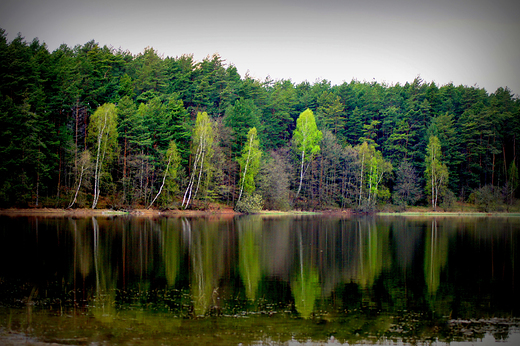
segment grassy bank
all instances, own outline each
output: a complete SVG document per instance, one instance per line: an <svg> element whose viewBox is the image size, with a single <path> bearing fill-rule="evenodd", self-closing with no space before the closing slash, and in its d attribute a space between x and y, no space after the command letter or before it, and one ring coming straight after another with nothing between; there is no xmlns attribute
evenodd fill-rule
<svg viewBox="0 0 520 346"><path fill-rule="evenodd" d="M471 217L520 217L520 213L517 212L513 213L495 212L497 213L475 212L416 212L410 211L408 212L381 212L376 214L383 216L417 216L440 217L458 217L462 216Z"/></svg>

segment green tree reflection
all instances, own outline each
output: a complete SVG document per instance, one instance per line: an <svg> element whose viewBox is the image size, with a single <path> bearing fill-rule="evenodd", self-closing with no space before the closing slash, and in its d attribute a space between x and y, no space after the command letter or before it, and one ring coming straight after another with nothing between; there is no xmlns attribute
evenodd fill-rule
<svg viewBox="0 0 520 346"><path fill-rule="evenodd" d="M316 298L320 295L321 291L318 272L317 271L312 264L309 256L304 256L302 235L301 230L298 230L298 242L299 264L298 270L291 281L291 288L295 302L295 307L302 317L306 319L310 317L314 310Z"/></svg>
<svg viewBox="0 0 520 346"><path fill-rule="evenodd" d="M258 216L251 216L238 220L237 223L239 234L239 270L242 281L245 287L246 297L252 301L256 301L259 284L262 275L260 259L260 245L262 226L262 219Z"/></svg>
<svg viewBox="0 0 520 346"><path fill-rule="evenodd" d="M165 271L165 275L169 286L173 286L175 284L177 277L179 273L180 263L180 231L177 225L177 220L167 219L165 223L164 227L162 227L163 231L163 245L162 252L164 263Z"/></svg>
<svg viewBox="0 0 520 346"><path fill-rule="evenodd" d="M442 232L438 231L437 219L433 219L431 222L431 227L426 236L425 247L424 273L429 296L430 304L439 287L441 272L447 262L448 250L448 238L446 232Z"/></svg>
<svg viewBox="0 0 520 346"><path fill-rule="evenodd" d="M183 220L183 232L190 235L191 242L189 246L192 267L191 280L191 287L194 311L195 316L204 316L212 308L218 308L218 281L222 268L221 264L222 260L222 253L218 251L220 242L218 240L218 223L215 222L201 223L192 228L189 221Z"/></svg>
<svg viewBox="0 0 520 346"><path fill-rule="evenodd" d="M389 267L391 263L391 259L389 247L389 230L388 226L378 226L374 220L358 220L359 247L359 262L357 280L360 286L364 289L371 288L376 280L384 269Z"/></svg>

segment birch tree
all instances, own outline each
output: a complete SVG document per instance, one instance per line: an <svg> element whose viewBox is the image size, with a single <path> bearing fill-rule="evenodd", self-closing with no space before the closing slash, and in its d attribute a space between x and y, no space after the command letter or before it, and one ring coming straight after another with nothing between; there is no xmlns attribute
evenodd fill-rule
<svg viewBox="0 0 520 346"><path fill-rule="evenodd" d="M382 153L371 146L373 153L369 164L368 177L367 181L368 185L368 206L375 205L377 197L381 192L380 184L382 181L385 174L392 172L392 165L387 161L383 159Z"/></svg>
<svg viewBox="0 0 520 346"><path fill-rule="evenodd" d="M448 170L446 165L441 162L442 155L440 141L436 136L430 136L425 160L426 166L425 174L426 178L426 192L430 197L431 204L434 210L436 210L437 203L441 192L448 184Z"/></svg>
<svg viewBox="0 0 520 346"><path fill-rule="evenodd" d="M301 190L304 175L309 165L317 154L320 152L320 148L319 144L322 138L322 132L318 131L313 112L309 109L307 109L303 112L302 112L297 120L297 125L293 135L293 139L296 145L297 149L301 156L300 172L299 185L297 195L298 196Z"/></svg>
<svg viewBox="0 0 520 346"><path fill-rule="evenodd" d="M164 172L162 183L159 190L154 198L149 205L148 208L150 208L160 195L168 180L170 187L174 182L175 178L177 177L177 173L181 160L180 154L178 152L176 144L174 140L170 141L168 149L165 156L165 160L167 161L166 168Z"/></svg>
<svg viewBox="0 0 520 346"><path fill-rule="evenodd" d="M374 145L363 142L364 143L357 147L359 159L361 166L360 170L358 207L361 207L362 202L366 202L366 207L371 208L376 202L377 198L381 193L381 188L380 186L385 174L390 173L393 169L391 164L383 158L382 153L376 149Z"/></svg>
<svg viewBox="0 0 520 346"><path fill-rule="evenodd" d="M239 183L240 189L239 196L237 202L237 204L240 200L244 191L249 194L255 191L255 178L258 173L260 166L261 152L259 148L259 143L256 126L249 130L247 137L247 140L242 151L242 156L238 160L241 170L240 179Z"/></svg>
<svg viewBox="0 0 520 346"><path fill-rule="evenodd" d="M116 105L108 103L99 107L91 117L88 129L88 139L93 145L93 151L95 154L94 179L94 197L92 206L92 210L96 208L100 194L100 186L101 178L105 173L106 167L112 160L116 152L117 144L117 116Z"/></svg>
<svg viewBox="0 0 520 346"><path fill-rule="evenodd" d="M88 150L84 150L81 155L79 162L80 167L79 171L79 175L78 179L77 186L74 197L72 201L67 208L68 209L72 208L72 206L76 203L78 195L82 185L83 177L88 174L91 170L92 167L91 156L90 152Z"/></svg>
<svg viewBox="0 0 520 346"><path fill-rule="evenodd" d="M210 179L209 162L213 153L213 145L214 137L212 124L206 112L201 113L199 112L197 116L192 138L192 159L193 165L189 181L183 197L182 207L187 208L192 200L196 197L198 191L201 184L201 179L205 173L207 179Z"/></svg>

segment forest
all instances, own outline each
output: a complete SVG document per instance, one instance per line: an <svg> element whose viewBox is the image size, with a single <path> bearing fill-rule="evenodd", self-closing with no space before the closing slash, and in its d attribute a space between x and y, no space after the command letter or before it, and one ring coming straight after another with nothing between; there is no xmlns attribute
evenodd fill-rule
<svg viewBox="0 0 520 346"><path fill-rule="evenodd" d="M518 205L518 179L517 136L520 132L520 100L506 86L491 93L477 86L437 85L417 77L403 85L353 80L336 86L325 80L295 84L290 80L255 79L248 75L240 76L235 66L216 54L196 62L191 54L168 58L148 46L140 55L100 45L94 41L72 47L63 44L52 53L38 38L28 42L20 35L8 42L5 30L0 29L0 207L114 208L207 209L223 205L245 213L260 210L318 210L351 209L356 211L403 210L415 206L454 211L460 203L470 204L483 211L508 210Z"/></svg>

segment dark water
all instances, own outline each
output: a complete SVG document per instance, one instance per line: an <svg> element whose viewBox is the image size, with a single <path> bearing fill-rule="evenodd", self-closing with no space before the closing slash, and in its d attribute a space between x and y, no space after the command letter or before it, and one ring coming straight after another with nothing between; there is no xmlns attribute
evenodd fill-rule
<svg viewBox="0 0 520 346"><path fill-rule="evenodd" d="M15 343L27 341L82 345L128 344L135 345L226 345L401 344L409 345L426 344L520 344L520 253L520 218L410 218L392 217L354 218L315 217L158 218L118 217L80 218L0 217L0 341Z"/></svg>

